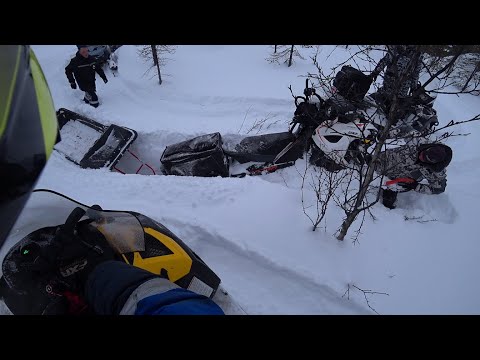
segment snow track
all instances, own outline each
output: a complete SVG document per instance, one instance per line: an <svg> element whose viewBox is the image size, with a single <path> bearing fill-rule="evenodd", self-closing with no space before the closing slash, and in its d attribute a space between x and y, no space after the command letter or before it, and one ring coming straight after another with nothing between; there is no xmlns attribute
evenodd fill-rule
<svg viewBox="0 0 480 360"><path fill-rule="evenodd" d="M188 243L201 258L213 267L222 280L222 285L247 314L368 314L364 307L356 303L352 300L348 300L328 286L314 282L311 279L272 262L263 256L252 251L247 251L227 239L204 228L179 221L175 219L166 219L173 231L182 238L188 239Z"/></svg>

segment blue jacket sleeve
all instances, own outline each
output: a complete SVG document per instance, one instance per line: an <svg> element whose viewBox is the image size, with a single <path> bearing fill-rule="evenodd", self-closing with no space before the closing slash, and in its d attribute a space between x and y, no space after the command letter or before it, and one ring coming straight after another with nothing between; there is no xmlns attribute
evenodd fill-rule
<svg viewBox="0 0 480 360"><path fill-rule="evenodd" d="M188 290L181 288L177 288L158 294L147 297L138 302L135 315L224 315L224 314L220 307L210 299L202 295L196 294Z"/></svg>
<svg viewBox="0 0 480 360"><path fill-rule="evenodd" d="M200 314L205 315L224 314L220 307L209 298L181 288L168 280L141 269L119 261L108 261L98 265L89 276L86 283L85 292L87 302L93 307L96 314L105 315L116 315L120 314L135 315Z"/></svg>

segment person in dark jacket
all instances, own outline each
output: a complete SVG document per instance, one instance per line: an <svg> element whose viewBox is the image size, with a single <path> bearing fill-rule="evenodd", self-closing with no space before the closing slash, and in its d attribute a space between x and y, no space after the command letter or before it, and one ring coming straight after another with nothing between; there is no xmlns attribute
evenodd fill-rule
<svg viewBox="0 0 480 360"><path fill-rule="evenodd" d="M95 76L95 71L106 84L108 80L101 66L97 65L95 58L89 55L88 47L85 45L78 45L78 50L75 56L66 67L65 70L66 75L72 89L76 89L78 82L78 87L85 92L84 101L94 107L98 107L99 103L97 93L96 95Z"/></svg>
<svg viewBox="0 0 480 360"><path fill-rule="evenodd" d="M13 173L11 181L7 181L0 189L0 248L3 255L7 250L5 244L10 248L9 235L26 204L53 150L55 143L60 141L58 124L54 104L44 75L36 57L28 45L0 45L0 103L6 106L0 106L0 118L4 120L0 129L0 172ZM167 279L169 273L162 277L114 259L110 246L99 236L98 241L99 247L82 246L82 242L74 241L61 242L67 246L60 248L59 257L52 257L50 252L46 258L37 257L34 252L24 252L28 275L19 285L25 287L33 283L36 291L27 293L29 303L38 305L39 297L57 299L58 294L51 293L51 288L37 286L50 276L49 271L60 272L66 270L58 267L58 259L77 259L81 261L74 264L75 273L65 274L78 277L81 292L85 294L88 303L96 314L151 314L155 315L172 314L224 314L219 306L209 298L179 287ZM75 76L80 87L84 86L83 75ZM25 129L28 129L28 142L23 141L25 137ZM73 59L73 68L81 62ZM72 300L79 298L73 295ZM77 74L83 74L83 69Z"/></svg>
<svg viewBox="0 0 480 360"><path fill-rule="evenodd" d="M376 172L387 177L387 180L404 179L409 179L406 181L396 182L394 186L407 191L413 190L425 194L439 194L444 192L446 187L446 168L452 160L452 149L446 145L439 143L427 143L416 145L406 145L392 149L388 149L380 153L376 167ZM395 208L398 191L388 187L382 190L382 199L383 205L391 209ZM426 184L420 182L425 180Z"/></svg>

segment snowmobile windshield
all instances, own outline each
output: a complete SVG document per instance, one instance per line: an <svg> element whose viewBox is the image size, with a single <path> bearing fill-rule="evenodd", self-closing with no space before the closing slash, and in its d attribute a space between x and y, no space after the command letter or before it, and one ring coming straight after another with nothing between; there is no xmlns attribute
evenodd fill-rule
<svg viewBox="0 0 480 360"><path fill-rule="evenodd" d="M87 212L81 220L91 220L90 224L96 227L105 237L114 250L120 253L136 252L145 250L144 231L140 221L132 214L128 212L104 210L97 210L80 203L61 194L48 190L35 190L32 193L26 205L14 226L1 251L1 257L2 259L11 247L31 233L39 229L47 227L58 226L64 224L71 212L78 207L83 209Z"/></svg>

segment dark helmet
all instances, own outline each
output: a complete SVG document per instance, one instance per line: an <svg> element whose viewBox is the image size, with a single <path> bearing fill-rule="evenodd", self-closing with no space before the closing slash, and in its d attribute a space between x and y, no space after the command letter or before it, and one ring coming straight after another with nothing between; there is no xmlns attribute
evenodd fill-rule
<svg viewBox="0 0 480 360"><path fill-rule="evenodd" d="M46 80L36 57L29 46L19 45L1 45L0 50L0 199L0 248L8 235L17 218L21 212L59 137L58 125L53 102Z"/></svg>
<svg viewBox="0 0 480 360"><path fill-rule="evenodd" d="M420 146L418 150L418 160L422 163L430 167L435 171L440 171L449 165L452 159L452 149L448 146L444 144L436 143L438 144L425 144Z"/></svg>

